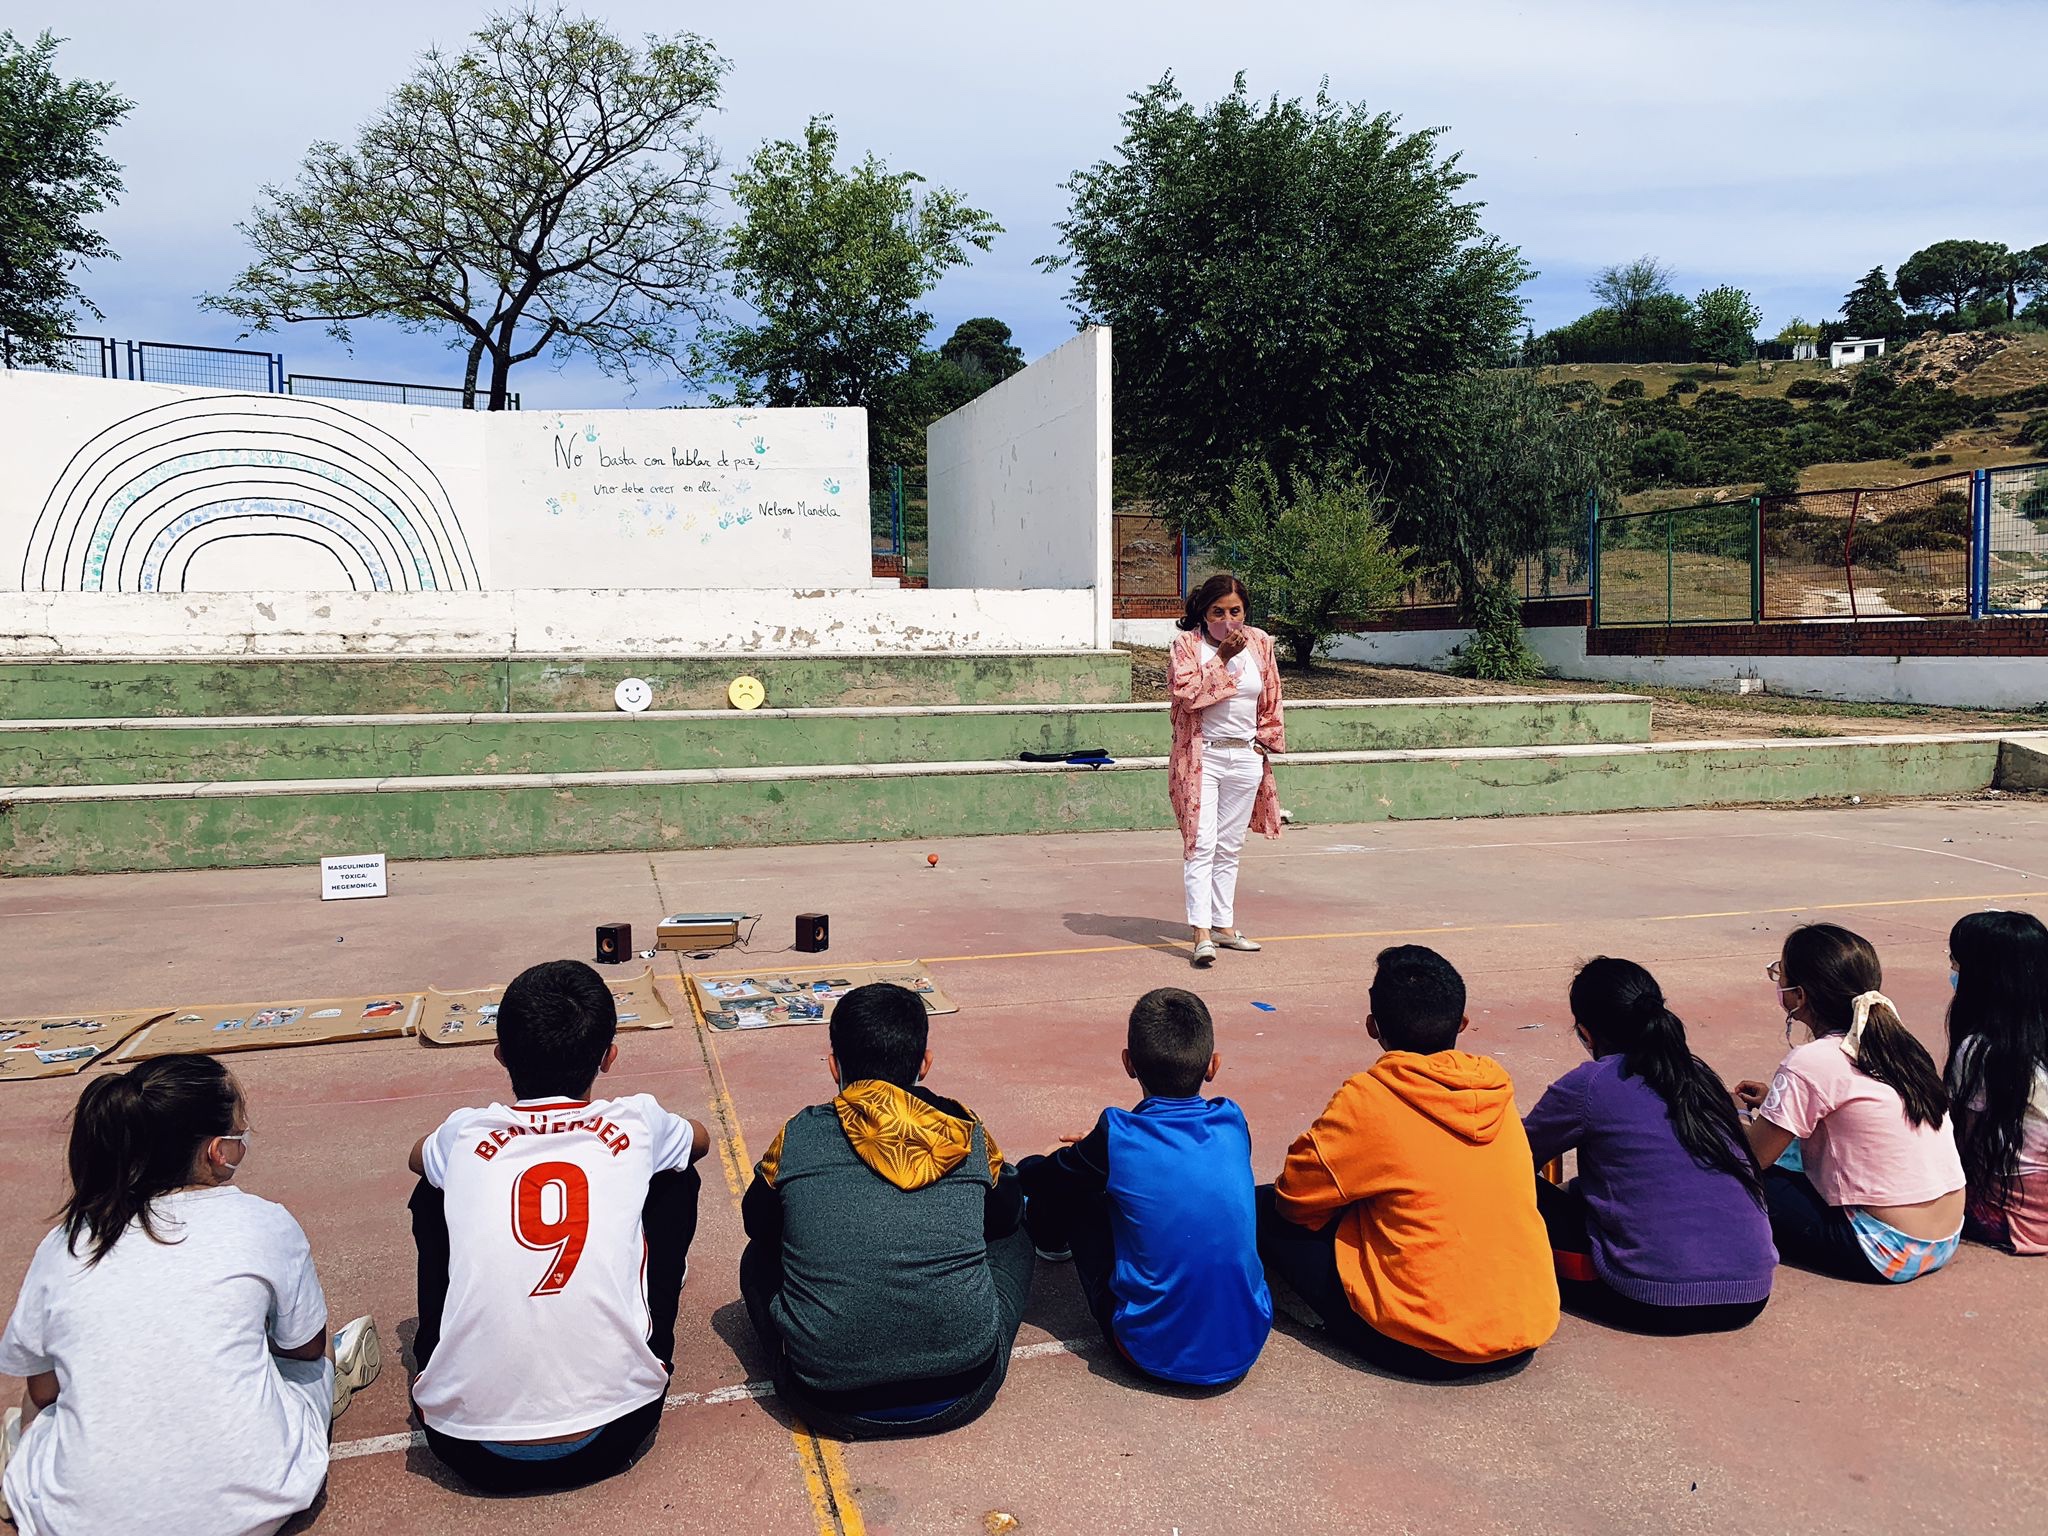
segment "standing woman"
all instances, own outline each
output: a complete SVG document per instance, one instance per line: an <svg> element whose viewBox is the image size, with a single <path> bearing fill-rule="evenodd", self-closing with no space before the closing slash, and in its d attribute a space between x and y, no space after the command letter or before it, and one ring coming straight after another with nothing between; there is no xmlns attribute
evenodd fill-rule
<svg viewBox="0 0 2048 1536"><path fill-rule="evenodd" d="M1240 856L1248 828L1277 839L1282 829L1269 754L1285 750L1280 681L1270 636L1247 623L1247 590L1233 574L1217 573L1190 594L1171 651L1169 675L1171 714L1170 798L1183 837L1186 908L1194 942L1193 964L1200 969L1212 965L1219 946L1252 953L1261 947L1235 927L1234 900Z"/></svg>

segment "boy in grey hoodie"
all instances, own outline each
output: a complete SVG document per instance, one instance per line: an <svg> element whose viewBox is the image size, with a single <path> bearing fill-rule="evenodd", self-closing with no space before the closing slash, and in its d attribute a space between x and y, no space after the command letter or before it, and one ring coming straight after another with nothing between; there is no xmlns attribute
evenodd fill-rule
<svg viewBox="0 0 2048 1536"><path fill-rule="evenodd" d="M987 1408L1001 1386L1029 1291L1034 1259L1016 1176L978 1118L963 1106L917 1086L932 1064L923 999L899 985L873 984L853 990L836 1006L830 1025L830 1067L841 1092L829 1103L807 1107L787 1122L760 1162L741 1208L748 1240L739 1281L753 1327L773 1356L777 1392L813 1429L850 1438L934 1433L966 1424Z"/></svg>

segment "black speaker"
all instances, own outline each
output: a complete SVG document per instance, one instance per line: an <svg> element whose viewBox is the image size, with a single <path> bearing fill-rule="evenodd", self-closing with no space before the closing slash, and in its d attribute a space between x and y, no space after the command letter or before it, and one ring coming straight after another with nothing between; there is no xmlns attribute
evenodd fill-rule
<svg viewBox="0 0 2048 1536"><path fill-rule="evenodd" d="M797 915L794 948L799 952L812 953L824 952L829 949L829 918L827 914L809 913Z"/></svg>
<svg viewBox="0 0 2048 1536"><path fill-rule="evenodd" d="M597 926L596 931L596 962L602 964L617 964L629 959L633 952L631 924L627 923L611 923Z"/></svg>

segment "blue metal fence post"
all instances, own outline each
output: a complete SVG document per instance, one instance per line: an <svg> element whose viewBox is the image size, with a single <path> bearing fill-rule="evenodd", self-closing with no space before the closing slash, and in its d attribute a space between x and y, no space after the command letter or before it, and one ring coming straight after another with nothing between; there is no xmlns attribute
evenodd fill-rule
<svg viewBox="0 0 2048 1536"><path fill-rule="evenodd" d="M1760 624L1763 616L1763 524L1762 497L1756 496L1751 499L1752 519L1751 586L1752 624Z"/></svg>
<svg viewBox="0 0 2048 1536"><path fill-rule="evenodd" d="M1179 595L1184 601L1188 591L1189 537L1184 529L1178 534L1179 569L1178 576Z"/></svg>
<svg viewBox="0 0 2048 1536"><path fill-rule="evenodd" d="M1990 477L1989 470L1977 469L1971 475L1971 521L1968 590L1968 611L1971 620L1983 619L1989 607Z"/></svg>
<svg viewBox="0 0 2048 1536"><path fill-rule="evenodd" d="M1592 626L1600 626L1600 580L1599 507L1597 490L1590 490L1587 494L1588 537L1587 548L1589 603Z"/></svg>

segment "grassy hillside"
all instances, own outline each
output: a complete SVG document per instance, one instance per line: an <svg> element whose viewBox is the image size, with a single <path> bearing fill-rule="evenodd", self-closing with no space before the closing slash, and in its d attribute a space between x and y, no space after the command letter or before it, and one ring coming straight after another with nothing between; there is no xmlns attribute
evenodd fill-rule
<svg viewBox="0 0 2048 1536"><path fill-rule="evenodd" d="M1843 402L1829 395L1876 365L1900 388L1932 390L1950 402L1939 412L1942 428L1895 455L1822 460L1796 467L1801 490L1900 485L1934 475L2048 457L2048 443L2018 441L2022 429L2045 414L2041 392L2048 389L2048 333L2013 335L1977 332L1910 342L1884 363L1834 371L1825 362L1763 363L1734 368L1684 364L1584 364L1545 368L1545 382L1582 385L1589 396L1608 402L1615 385L1627 379L1641 386L1641 398L1623 405L1638 432L1657 427L1646 407L1693 413L1703 404L1758 417L1758 431L1781 431L1788 422L1809 412L1839 412ZM1630 509L1656 508L1755 492L1762 481L1688 479L1636 491L1624 499ZM2007 409L1970 409L1978 401L2008 405L2023 391L2036 396ZM1695 417L1663 417L1663 424L1689 428ZM1829 420L1825 414L1811 419L1817 429ZM1767 424L1760 419L1773 413L1782 420Z"/></svg>

